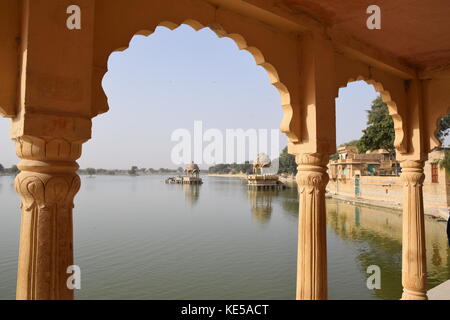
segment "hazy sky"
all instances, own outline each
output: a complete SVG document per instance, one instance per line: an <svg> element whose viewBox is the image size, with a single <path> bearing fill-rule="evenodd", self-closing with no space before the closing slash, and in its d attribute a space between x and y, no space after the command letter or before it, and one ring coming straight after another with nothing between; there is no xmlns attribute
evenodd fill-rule
<svg viewBox="0 0 450 320"><path fill-rule="evenodd" d="M128 168L134 165L147 168L176 167L171 160L171 150L177 143L171 140L171 133L180 127L193 131L194 121L201 120L205 131L209 128L226 129L277 129L282 117L278 91L270 84L265 70L255 64L252 56L245 51L240 51L231 39L219 39L209 28L197 32L186 25L173 31L159 27L154 34L148 37L138 36L133 38L129 49L121 53L114 53L109 59L109 70L102 84L109 98L110 111L94 119L92 140L84 145L82 158L78 161L81 167L112 168ZM359 138L367 120L366 111L377 95L373 88L363 82L356 82L341 90L336 102L337 122L337 144ZM13 144L9 139L9 120L0 118L0 163L7 167L18 162ZM286 141L283 135L279 146L284 148Z"/></svg>

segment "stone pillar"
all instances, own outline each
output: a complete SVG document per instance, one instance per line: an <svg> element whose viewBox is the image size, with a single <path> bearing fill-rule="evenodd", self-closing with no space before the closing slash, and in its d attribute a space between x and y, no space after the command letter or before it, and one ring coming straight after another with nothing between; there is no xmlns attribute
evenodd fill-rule
<svg viewBox="0 0 450 320"><path fill-rule="evenodd" d="M423 184L425 176L423 171L424 165L424 161L401 161L402 172L401 177L404 184L403 213L402 268L402 279L403 291L402 300L427 300L427 276L426 255L424 221L423 192Z"/></svg>
<svg viewBox="0 0 450 320"><path fill-rule="evenodd" d="M315 153L316 154L301 154L296 157L298 168L297 180L299 195L299 214L298 247L297 282L297 299L302 300L322 300L327 299L327 260L326 237L326 219L325 196L325 188L329 179L327 172L327 159L324 155Z"/></svg>
<svg viewBox="0 0 450 320"><path fill-rule="evenodd" d="M76 172L78 166L75 160L81 155L81 142L72 142L62 139L39 138L30 136L23 136L16 139L16 151L21 160L18 167L22 172L16 177L15 186L21 200L22 216L21 222L17 287L16 299L40 300L55 299L74 299L74 292L67 287L67 279L71 274L67 274L67 268L73 264L73 233L72 216L73 200L80 187L80 179Z"/></svg>

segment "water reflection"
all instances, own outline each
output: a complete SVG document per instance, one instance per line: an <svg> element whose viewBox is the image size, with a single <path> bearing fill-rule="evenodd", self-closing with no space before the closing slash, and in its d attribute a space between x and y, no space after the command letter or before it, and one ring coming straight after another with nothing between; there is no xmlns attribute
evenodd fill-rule
<svg viewBox="0 0 450 320"><path fill-rule="evenodd" d="M327 200L327 217L328 227L342 239L354 246L357 251L356 259L362 274L366 274L367 267L371 265L378 265L381 269L382 274L381 281L381 290L374 290L373 294L377 297L383 299L400 299L402 290L401 283L401 259L402 217L399 212L384 209L356 206L335 200ZM427 217L426 222L426 234L427 262L429 277L429 289L449 278L449 251L446 247L445 230L445 224L437 222Z"/></svg>
<svg viewBox="0 0 450 320"><path fill-rule="evenodd" d="M298 198L298 193L297 188L293 187L292 187L282 191L282 203L283 213L287 213L288 214L292 217L298 218L299 205Z"/></svg>
<svg viewBox="0 0 450 320"><path fill-rule="evenodd" d="M251 209L252 217L257 221L262 224L269 223L273 210L272 205L272 198L278 196L279 192L272 190L262 190L248 189L248 197L251 203Z"/></svg>
<svg viewBox="0 0 450 320"><path fill-rule="evenodd" d="M401 278L402 238L402 217L401 212L383 208L355 205L334 199L327 199L327 224L328 232L332 232L349 246L354 253L354 261L349 260L345 263L357 265L360 275L355 277L355 281L360 281L360 287L365 287L365 282L368 276L367 268L372 265L378 265L381 269L381 289L371 291L372 297L380 299L399 299L402 293ZM428 217L425 220L428 276L428 285L430 289L450 278L450 250L447 243L446 230L446 223L437 221ZM255 217L262 212L268 212L269 204L272 215L273 203L279 200L284 214L294 218L298 220L298 206L297 189L293 188L284 191L259 194L260 202L255 199L252 212ZM333 256L342 254L339 252L329 252L330 260L329 268L336 280L346 276L345 266L333 266ZM263 201L270 193L272 197L270 200ZM333 245L339 249L343 250L338 243Z"/></svg>
<svg viewBox="0 0 450 320"><path fill-rule="evenodd" d="M185 198L186 202L193 206L197 203L200 197L200 191L201 185L195 184L189 185L191 184L183 184L183 189L185 196Z"/></svg>

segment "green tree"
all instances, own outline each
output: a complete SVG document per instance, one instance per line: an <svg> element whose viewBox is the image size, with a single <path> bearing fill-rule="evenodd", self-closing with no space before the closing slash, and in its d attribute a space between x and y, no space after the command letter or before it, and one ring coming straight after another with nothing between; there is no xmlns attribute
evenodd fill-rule
<svg viewBox="0 0 450 320"><path fill-rule="evenodd" d="M439 165L441 169L444 168L449 175L450 173L450 150L444 150L444 158L440 160L439 161Z"/></svg>
<svg viewBox="0 0 450 320"><path fill-rule="evenodd" d="M288 153L288 149L289 148L285 147L280 155L279 160L279 169L278 173L296 174L297 172L297 165L295 160L295 156L292 155Z"/></svg>
<svg viewBox="0 0 450 320"><path fill-rule="evenodd" d="M363 131L363 135L357 144L359 152L364 153L368 151L380 149L384 149L388 151L393 155L395 154L394 140L395 138L394 124L391 116L389 115L388 106L382 100L380 95L372 103L371 110L368 110L368 116L367 127Z"/></svg>
<svg viewBox="0 0 450 320"><path fill-rule="evenodd" d="M444 142L445 137L447 137L450 133L450 114L448 114L440 120L439 125L437 136L442 143ZM444 168L449 175L450 173L450 150L444 150L444 158L440 160L439 161L439 165L441 169Z"/></svg>
<svg viewBox="0 0 450 320"><path fill-rule="evenodd" d="M339 159L339 154L337 153L332 154L329 158L331 160L335 161Z"/></svg>
<svg viewBox="0 0 450 320"><path fill-rule="evenodd" d="M136 166L132 166L131 170L128 171L129 175L135 176L136 174L137 176L138 167Z"/></svg>
<svg viewBox="0 0 450 320"><path fill-rule="evenodd" d="M95 170L97 169L91 168L87 168L86 171L89 176L91 176L95 175L97 171Z"/></svg>
<svg viewBox="0 0 450 320"><path fill-rule="evenodd" d="M340 145L339 146L339 147L352 146L358 147L359 143L360 140L355 139L345 143L343 143Z"/></svg>
<svg viewBox="0 0 450 320"><path fill-rule="evenodd" d="M440 120L439 125L439 130L437 135L441 142L443 142L444 138L448 136L450 133L450 114L448 114Z"/></svg>
<svg viewBox="0 0 450 320"><path fill-rule="evenodd" d="M2 164L0 164L0 173L3 173L5 170Z"/></svg>
<svg viewBox="0 0 450 320"><path fill-rule="evenodd" d="M367 128L362 132L364 133L357 145L359 152L363 153L369 150L384 149L388 150L393 155L395 155L394 141L395 137L394 123L388 111L388 107L382 100L380 95L372 103L371 110L368 111L368 117ZM450 136L450 113L440 120L437 136L442 143L446 136ZM439 161L440 167L445 169L450 174L450 150L445 150L443 159Z"/></svg>
<svg viewBox="0 0 450 320"><path fill-rule="evenodd" d="M12 174L13 173L15 175L17 175L20 171L16 165L13 165L10 170Z"/></svg>

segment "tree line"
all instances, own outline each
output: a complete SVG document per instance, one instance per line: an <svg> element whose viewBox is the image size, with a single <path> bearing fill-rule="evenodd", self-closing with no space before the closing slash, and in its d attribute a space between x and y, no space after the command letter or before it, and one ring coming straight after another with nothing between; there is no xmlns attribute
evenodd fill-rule
<svg viewBox="0 0 450 320"><path fill-rule="evenodd" d="M252 173L252 166L249 161L244 162L246 163L240 164L235 163L231 164L219 164L209 167L208 172L208 173L213 174L248 174Z"/></svg>
<svg viewBox="0 0 450 320"><path fill-rule="evenodd" d="M253 168L252 164L248 161L244 162L246 163L240 164L235 163L231 164L218 164L210 167L207 171L211 174L250 174L253 172ZM278 159L279 163L279 167L278 174L297 174L297 167L294 156L288 153L287 146L282 151Z"/></svg>
<svg viewBox="0 0 450 320"><path fill-rule="evenodd" d="M140 168L137 166L132 166L129 170L123 169L99 169L93 168L79 169L77 174L83 175L87 175L91 176L96 175L130 175L134 176L141 175L164 174L180 174L184 172L182 167L175 169L161 168L157 169L151 168Z"/></svg>
<svg viewBox="0 0 450 320"><path fill-rule="evenodd" d="M5 168L1 163L0 165L0 175L14 175L18 174L20 170L18 168L16 165L13 165L13 166L9 168Z"/></svg>

